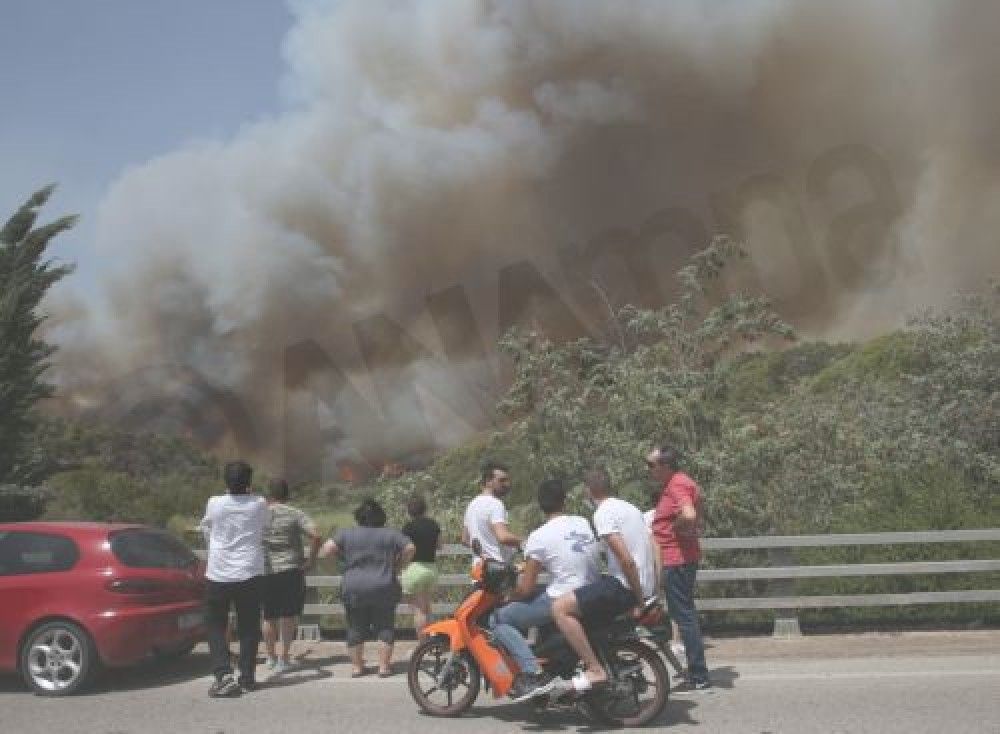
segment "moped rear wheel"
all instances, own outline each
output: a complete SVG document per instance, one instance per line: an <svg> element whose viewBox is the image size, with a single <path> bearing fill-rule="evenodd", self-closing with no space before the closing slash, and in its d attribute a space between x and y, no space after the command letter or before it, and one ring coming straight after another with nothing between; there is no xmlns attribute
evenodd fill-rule
<svg viewBox="0 0 1000 734"><path fill-rule="evenodd" d="M411 656L408 671L408 684L411 695L419 707L428 714L443 717L459 716L471 707L479 693L481 682L481 675L478 666L467 651L458 652L449 660L451 653L449 640L442 636L426 638L416 648Z"/></svg>
<svg viewBox="0 0 1000 734"><path fill-rule="evenodd" d="M642 727L660 716L665 707L669 693L669 674L659 654L647 645L637 640L612 641L608 646L607 656L612 679L608 686L588 693L581 703L581 707L588 715L602 723L626 727Z"/></svg>

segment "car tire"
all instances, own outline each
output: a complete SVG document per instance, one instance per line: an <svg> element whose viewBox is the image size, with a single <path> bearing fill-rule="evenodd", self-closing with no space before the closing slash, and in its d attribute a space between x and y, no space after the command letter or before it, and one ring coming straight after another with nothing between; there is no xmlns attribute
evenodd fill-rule
<svg viewBox="0 0 1000 734"><path fill-rule="evenodd" d="M54 620L42 624L31 630L26 637L20 652L19 669L24 680L38 696L58 696L71 695L92 682L100 666L99 658L93 641L89 634L78 625L67 620Z"/></svg>

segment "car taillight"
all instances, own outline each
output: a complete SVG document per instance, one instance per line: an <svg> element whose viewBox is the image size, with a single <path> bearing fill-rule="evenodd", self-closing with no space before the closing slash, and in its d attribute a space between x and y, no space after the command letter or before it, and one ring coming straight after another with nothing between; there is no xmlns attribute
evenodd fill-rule
<svg viewBox="0 0 1000 734"><path fill-rule="evenodd" d="M126 594L150 594L164 591L168 587L163 582L151 579L131 578L126 579L113 579L106 584L106 588L112 592Z"/></svg>

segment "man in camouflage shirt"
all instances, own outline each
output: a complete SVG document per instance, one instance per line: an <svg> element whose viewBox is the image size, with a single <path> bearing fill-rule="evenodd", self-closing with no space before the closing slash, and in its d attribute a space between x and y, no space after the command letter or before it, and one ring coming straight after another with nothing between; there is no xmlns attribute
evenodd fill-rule
<svg viewBox="0 0 1000 734"><path fill-rule="evenodd" d="M291 644L296 635L297 619L303 610L305 598L305 571L313 565L321 540L314 523L303 511L286 504L289 494L287 482L282 479L271 480L267 498L270 522L265 535L265 548L267 552L267 574L264 578L263 591L264 640L270 669L275 673L282 673L291 665L290 654ZM279 633L282 641L282 653L279 660L276 650ZM309 544L308 558L304 549L306 539Z"/></svg>

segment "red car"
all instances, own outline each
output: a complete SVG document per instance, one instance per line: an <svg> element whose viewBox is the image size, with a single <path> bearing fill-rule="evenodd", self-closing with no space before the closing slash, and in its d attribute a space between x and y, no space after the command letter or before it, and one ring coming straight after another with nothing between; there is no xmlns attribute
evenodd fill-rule
<svg viewBox="0 0 1000 734"><path fill-rule="evenodd" d="M185 545L165 531L139 525L55 522L0 523L0 671L18 671L35 692L44 695L67 695L89 683L102 666L125 666L158 654L168 656L186 654L203 637L203 566Z"/></svg>

